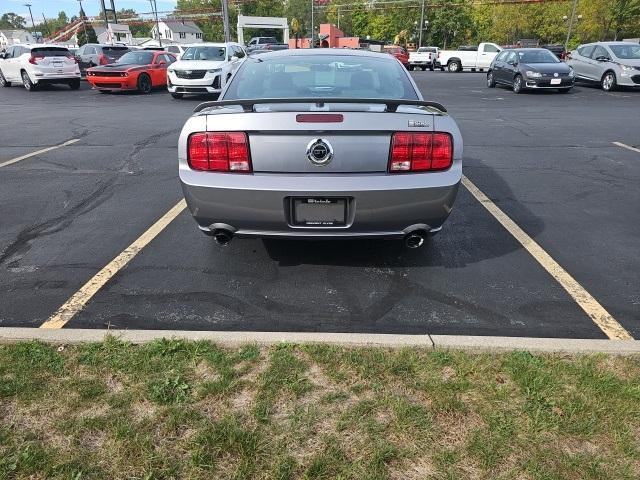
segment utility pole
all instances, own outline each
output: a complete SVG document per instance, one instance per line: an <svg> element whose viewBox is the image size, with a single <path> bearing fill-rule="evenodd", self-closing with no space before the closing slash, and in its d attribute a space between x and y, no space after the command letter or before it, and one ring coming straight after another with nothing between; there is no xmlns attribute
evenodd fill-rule
<svg viewBox="0 0 640 480"><path fill-rule="evenodd" d="M568 48L568 45L572 31L573 25L576 9L577 4L577 0L573 0L571 16L570 15L569 22L568 31L565 43L565 52Z"/></svg>
<svg viewBox="0 0 640 480"><path fill-rule="evenodd" d="M87 35L86 26L85 15L82 4L82 0L78 0L80 5L80 13L83 29L85 40L88 44L89 40Z"/></svg>
<svg viewBox="0 0 640 480"><path fill-rule="evenodd" d="M157 6L155 0L149 0L152 10L155 14L156 26L158 38L159 46L162 47L161 33L160 31L158 15ZM155 4L155 9L154 7Z"/></svg>
<svg viewBox="0 0 640 480"><path fill-rule="evenodd" d="M49 32L49 29L48 24L44 15L44 13L42 13L43 20L46 31L48 36L51 35L49 34L54 32Z"/></svg>
<svg viewBox="0 0 640 480"><path fill-rule="evenodd" d="M24 6L28 7L32 23L32 26L35 32L35 25L31 9L32 4L24 4Z"/></svg>
<svg viewBox="0 0 640 480"><path fill-rule="evenodd" d="M421 5L421 17L420 21L419 40L419 48L422 47L422 42L424 23L424 18L425 0L422 0Z"/></svg>
<svg viewBox="0 0 640 480"><path fill-rule="evenodd" d="M231 42L230 30L229 19L228 4L228 0L221 0L222 6L223 25L225 42Z"/></svg>
<svg viewBox="0 0 640 480"><path fill-rule="evenodd" d="M314 48L314 0L310 0L311 2L311 37L310 48Z"/></svg>

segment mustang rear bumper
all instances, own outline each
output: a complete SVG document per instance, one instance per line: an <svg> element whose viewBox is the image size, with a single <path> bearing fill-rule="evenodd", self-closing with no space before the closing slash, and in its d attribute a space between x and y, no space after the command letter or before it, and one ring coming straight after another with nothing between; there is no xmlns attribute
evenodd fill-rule
<svg viewBox="0 0 640 480"><path fill-rule="evenodd" d="M437 232L452 210L461 177L461 163L458 159L448 171L417 174L330 174L317 175L256 173L247 175L193 171L181 165L180 178L186 202L199 227L206 232L218 229L226 229L238 236L294 238L399 238L414 230ZM314 198L331 197L346 198L348 206L346 225L333 227L294 226L290 216L292 198Z"/></svg>

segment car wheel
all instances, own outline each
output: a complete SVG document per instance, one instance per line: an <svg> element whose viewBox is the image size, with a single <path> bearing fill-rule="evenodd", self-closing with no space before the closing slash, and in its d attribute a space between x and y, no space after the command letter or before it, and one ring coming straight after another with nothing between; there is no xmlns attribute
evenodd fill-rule
<svg viewBox="0 0 640 480"><path fill-rule="evenodd" d="M70 89L74 90L78 90L80 87L80 81L78 78L77 80L73 80L69 82L69 85Z"/></svg>
<svg viewBox="0 0 640 480"><path fill-rule="evenodd" d="M183 98L183 94L181 93L171 93L172 98L177 99L181 99Z"/></svg>
<svg viewBox="0 0 640 480"><path fill-rule="evenodd" d="M513 81L513 92L517 94L521 93L523 89L523 80L521 75L516 75L516 76Z"/></svg>
<svg viewBox="0 0 640 480"><path fill-rule="evenodd" d="M449 72L454 73L459 72L462 68L462 64L458 61L452 61L447 64L447 68Z"/></svg>
<svg viewBox="0 0 640 480"><path fill-rule="evenodd" d="M490 70L487 75L487 87L490 88L494 88L496 85L492 70L491 72Z"/></svg>
<svg viewBox="0 0 640 480"><path fill-rule="evenodd" d="M21 75L23 83L24 88L28 91L32 91L35 90L35 86L30 79L26 71L22 71Z"/></svg>
<svg viewBox="0 0 640 480"><path fill-rule="evenodd" d="M611 72L606 72L602 78L601 82L601 86L604 91L611 91L615 90L617 86L617 82L616 78L615 73Z"/></svg>
<svg viewBox="0 0 640 480"><path fill-rule="evenodd" d="M8 82L5 78L2 72L0 70L0 86L3 87L11 87L11 82Z"/></svg>
<svg viewBox="0 0 640 480"><path fill-rule="evenodd" d="M137 88L141 93L148 94L151 92L152 88L152 83L150 77L146 74L141 74L138 78L137 84Z"/></svg>

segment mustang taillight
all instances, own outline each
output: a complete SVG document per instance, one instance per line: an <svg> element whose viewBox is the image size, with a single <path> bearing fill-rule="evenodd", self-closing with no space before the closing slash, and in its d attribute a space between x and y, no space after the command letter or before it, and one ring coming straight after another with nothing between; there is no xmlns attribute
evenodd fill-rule
<svg viewBox="0 0 640 480"><path fill-rule="evenodd" d="M453 157L453 143L451 135L447 133L429 133L395 132L392 137L389 164L390 173L431 171L448 169L452 165Z"/></svg>
<svg viewBox="0 0 640 480"><path fill-rule="evenodd" d="M195 170L228 172L247 173L252 171L249 148L248 138L245 132L198 132L190 135L188 141L188 165Z"/></svg>

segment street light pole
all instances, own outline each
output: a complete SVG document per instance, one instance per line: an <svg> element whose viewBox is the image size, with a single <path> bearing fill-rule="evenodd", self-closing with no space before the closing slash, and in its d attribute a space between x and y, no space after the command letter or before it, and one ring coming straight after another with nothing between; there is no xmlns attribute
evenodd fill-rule
<svg viewBox="0 0 640 480"><path fill-rule="evenodd" d="M314 0L310 0L311 2L311 37L310 48L314 48Z"/></svg>
<svg viewBox="0 0 640 480"><path fill-rule="evenodd" d="M419 40L419 48L422 47L422 39L424 23L424 16L425 0L422 0L421 5L421 17L420 21Z"/></svg>
<svg viewBox="0 0 640 480"><path fill-rule="evenodd" d="M32 23L32 26L35 32L35 24L32 13L31 8L32 5L30 4L24 4L24 6L28 7Z"/></svg>
<svg viewBox="0 0 640 480"><path fill-rule="evenodd" d="M221 0L222 5L223 25L225 42L231 42L230 31L229 19L228 6L228 0Z"/></svg>
<svg viewBox="0 0 640 480"><path fill-rule="evenodd" d="M161 33L160 32L158 15L157 6L155 0L149 0L152 10L155 14L156 24L159 46L162 47ZM155 4L155 9L154 7Z"/></svg>
<svg viewBox="0 0 640 480"><path fill-rule="evenodd" d="M81 20L82 22L83 30L85 38L85 40L88 44L89 40L87 35L86 26L86 22L83 8L82 4L82 0L78 0L80 5Z"/></svg>
<svg viewBox="0 0 640 480"><path fill-rule="evenodd" d="M577 4L577 0L573 0L571 16L570 15L569 22L568 31L565 43L565 52L568 48L568 45L572 31L573 25L576 9Z"/></svg>

